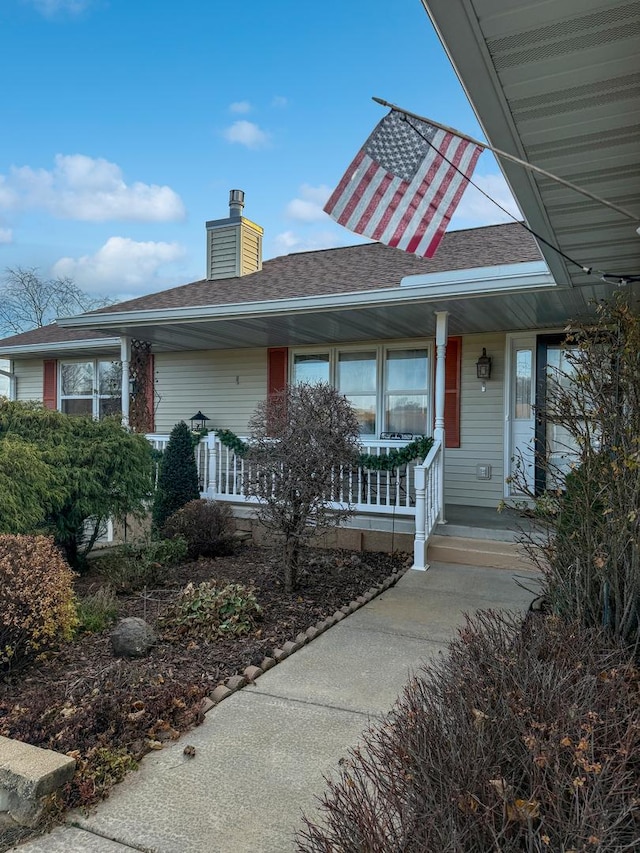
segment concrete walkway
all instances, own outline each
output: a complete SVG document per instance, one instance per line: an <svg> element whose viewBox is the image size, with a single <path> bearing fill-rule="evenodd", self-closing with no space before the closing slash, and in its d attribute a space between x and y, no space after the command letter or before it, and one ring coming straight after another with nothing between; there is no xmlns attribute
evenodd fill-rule
<svg viewBox="0 0 640 853"><path fill-rule="evenodd" d="M526 610L538 589L534 574L435 562L427 573L409 571L395 585L268 672L212 709L202 725L173 745L144 757L139 771L130 775L88 818L77 813L69 815L67 825L19 847L20 853L84 853L125 853L130 850L160 853L288 853L295 850L295 837L303 812L312 815L324 787L323 774L330 774L349 747L355 745L366 726L390 709L410 673L444 650L467 613L490 608ZM182 753L186 743L195 746L196 756L190 759ZM533 592L524 591L513 579L518 576Z"/></svg>

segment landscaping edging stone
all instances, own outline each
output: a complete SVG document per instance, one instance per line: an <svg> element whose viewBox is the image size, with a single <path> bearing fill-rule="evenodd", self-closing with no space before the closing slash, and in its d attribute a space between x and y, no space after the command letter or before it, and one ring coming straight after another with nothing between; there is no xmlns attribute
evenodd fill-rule
<svg viewBox="0 0 640 853"><path fill-rule="evenodd" d="M295 640L283 643L282 647L274 649L271 657L265 657L259 666L252 665L245 668L242 674L232 675L216 687L209 696L210 703L203 712L204 715L218 704L238 690L242 689L248 684L252 684L261 675L315 639L327 630L353 613L395 584L408 570L408 566L395 572L359 596L348 604L343 606L328 617L296 635Z"/></svg>

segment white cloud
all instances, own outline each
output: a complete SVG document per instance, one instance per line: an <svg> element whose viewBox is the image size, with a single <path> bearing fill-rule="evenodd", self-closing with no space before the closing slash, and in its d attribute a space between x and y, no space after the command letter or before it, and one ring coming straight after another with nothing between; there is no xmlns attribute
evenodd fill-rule
<svg viewBox="0 0 640 853"><path fill-rule="evenodd" d="M247 113L251 111L252 107L249 101L244 100L242 101L234 102L230 104L229 108L230 112L237 113Z"/></svg>
<svg viewBox="0 0 640 853"><path fill-rule="evenodd" d="M161 276L163 266L184 258L186 251L179 243L155 242L137 242L127 238L114 236L109 238L103 246L93 255L87 255L76 259L68 257L61 258L52 266L52 275L71 278L83 290L88 292L132 295L138 293L146 293L160 289L168 283Z"/></svg>
<svg viewBox="0 0 640 853"><path fill-rule="evenodd" d="M274 96L271 102L271 105L276 108L284 108L288 106L288 99L283 96Z"/></svg>
<svg viewBox="0 0 640 853"><path fill-rule="evenodd" d="M324 220L328 215L321 209L331 194L331 189L325 185L315 187L305 184L300 187L300 197L291 200L287 205L285 211L286 216L291 219L302 222L315 222Z"/></svg>
<svg viewBox="0 0 640 853"><path fill-rule="evenodd" d="M512 221L510 216L506 214L472 185L468 185L448 229L455 229L475 227ZM473 180L490 198L495 200L513 216L521 220L522 216L505 180L502 175L496 173L485 175L474 175Z"/></svg>
<svg viewBox="0 0 640 853"><path fill-rule="evenodd" d="M244 120L239 120L224 130L223 135L229 142L240 144L252 149L257 149L265 146L269 140L269 134L262 130L257 124Z"/></svg>
<svg viewBox="0 0 640 853"><path fill-rule="evenodd" d="M0 245L4 245L9 244L13 242L13 234L12 229L8 228L0 228Z"/></svg>
<svg viewBox="0 0 640 853"><path fill-rule="evenodd" d="M350 240L345 243L345 234L340 231L317 231L304 236L289 230L276 235L273 241L273 245L276 255L287 254L294 252L312 251L322 249L333 248L344 245L350 245L358 240ZM354 236L349 234L350 238Z"/></svg>
<svg viewBox="0 0 640 853"><path fill-rule="evenodd" d="M79 14L91 5L92 0L25 0L32 4L38 12L47 17L51 17L60 12L66 12L70 14Z"/></svg>
<svg viewBox="0 0 640 853"><path fill-rule="evenodd" d="M69 155L58 154L55 158L53 170L35 169L29 166L13 167L8 176L0 176L0 208L18 210L42 209L59 218L92 221L122 220L137 221L173 221L185 218L185 210L182 200L170 187L138 182L126 184L119 166L102 158L92 158L81 154Z"/></svg>

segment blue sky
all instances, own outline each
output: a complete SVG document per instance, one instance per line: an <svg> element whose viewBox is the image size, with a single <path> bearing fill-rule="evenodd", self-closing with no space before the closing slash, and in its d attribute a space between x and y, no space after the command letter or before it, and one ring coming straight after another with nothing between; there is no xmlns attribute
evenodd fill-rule
<svg viewBox="0 0 640 853"><path fill-rule="evenodd" d="M320 208L385 110L371 100L374 95L482 138L481 130L419 0L326 0L322 3L194 0L4 0L0 5L0 67L2 76L0 152L0 275L9 267L37 267L43 276L69 276L86 292L123 298L202 278L205 265L205 220L228 216L228 190L236 187L246 192L245 216L265 227L264 257L360 242L357 236L335 224ZM504 221L504 214L469 188L450 226L457 229ZM504 204L510 196L494 159L485 151L473 178Z"/></svg>

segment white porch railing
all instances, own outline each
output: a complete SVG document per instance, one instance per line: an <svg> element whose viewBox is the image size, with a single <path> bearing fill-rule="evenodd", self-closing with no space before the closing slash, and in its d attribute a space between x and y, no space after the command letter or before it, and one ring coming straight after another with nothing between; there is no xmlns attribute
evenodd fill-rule
<svg viewBox="0 0 640 853"><path fill-rule="evenodd" d="M364 468L359 466L352 469L336 469L332 491L327 497L329 504L337 506L351 504L358 513L380 513L410 516L415 514L416 492L415 473L418 468L414 462L388 471L382 471ZM195 452L201 495L212 499L240 503L250 503L256 500L244 494L246 461L220 442L214 431L201 439L195 448ZM370 440L361 448L364 453L379 456L387 455L390 449L403 447L407 442L391 440ZM148 434L147 438L155 449L164 450L169 440L169 435Z"/></svg>
<svg viewBox="0 0 640 853"><path fill-rule="evenodd" d="M416 467L414 471L416 495L415 517L416 521L416 532L414 542L414 562L412 568L425 571L428 567L426 561L427 545L437 523L444 519L444 475L443 466L444 458L441 442L436 440L433 445L427 457L422 464Z"/></svg>

